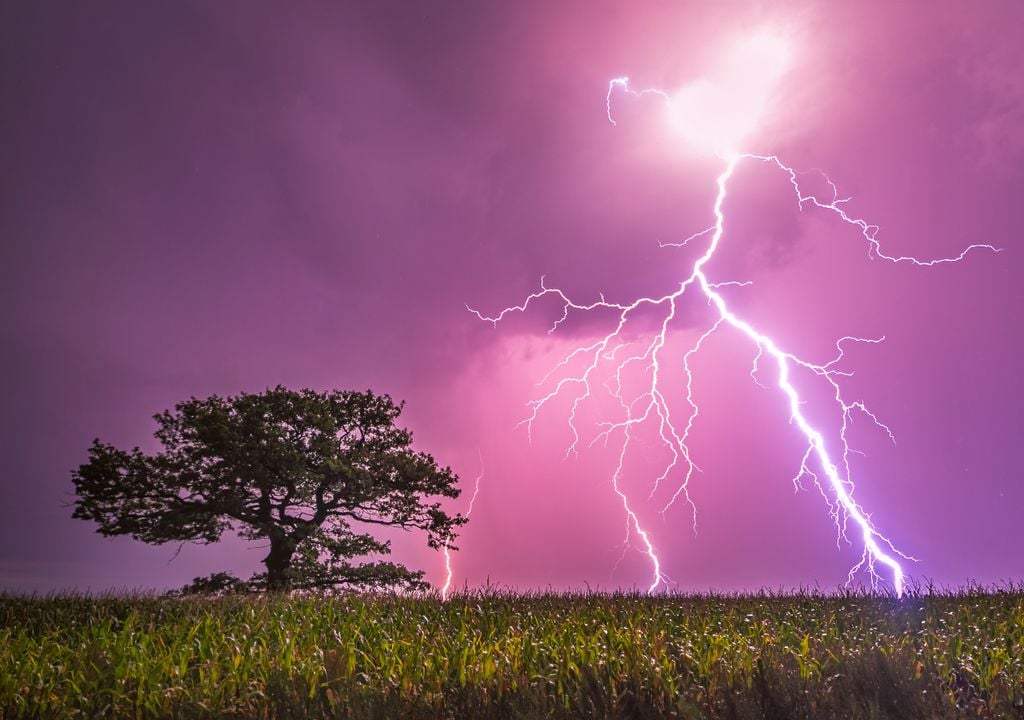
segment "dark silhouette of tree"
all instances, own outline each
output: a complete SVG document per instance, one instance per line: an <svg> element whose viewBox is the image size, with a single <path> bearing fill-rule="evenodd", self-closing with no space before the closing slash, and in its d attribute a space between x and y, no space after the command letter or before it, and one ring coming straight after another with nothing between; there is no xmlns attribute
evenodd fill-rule
<svg viewBox="0 0 1024 720"><path fill-rule="evenodd" d="M89 451L89 461L72 473L76 492L73 517L97 522L101 535L128 535L148 543L184 542L213 543L229 530L244 538L269 542L265 571L244 582L223 573L197 580L189 587L283 591L343 586L424 588L423 571L412 571L399 564L384 561L350 562L352 558L390 553L390 545L367 532L371 526L423 530L432 549L451 543L465 518L444 513L437 499L458 497L457 477L448 467L440 468L431 455L411 449L412 433L395 425L403 407L386 395L351 391L293 391L280 386L261 393L188 400L154 417L159 426L155 434L164 450L151 456L136 448L129 452L95 440Z"/></svg>

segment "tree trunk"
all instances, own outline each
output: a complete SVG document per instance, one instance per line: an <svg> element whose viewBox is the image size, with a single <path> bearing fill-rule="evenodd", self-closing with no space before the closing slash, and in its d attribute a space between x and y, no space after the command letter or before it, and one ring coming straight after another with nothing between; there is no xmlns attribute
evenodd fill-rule
<svg viewBox="0 0 1024 720"><path fill-rule="evenodd" d="M267 569L267 589L271 592L287 592L291 586L291 580L288 574L295 548L295 544L287 537L274 534L271 538L271 548L269 553L263 561Z"/></svg>

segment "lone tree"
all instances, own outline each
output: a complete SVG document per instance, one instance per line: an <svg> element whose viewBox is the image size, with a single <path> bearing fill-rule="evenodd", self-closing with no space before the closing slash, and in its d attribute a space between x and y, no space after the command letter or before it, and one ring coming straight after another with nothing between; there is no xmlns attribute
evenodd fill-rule
<svg viewBox="0 0 1024 720"><path fill-rule="evenodd" d="M244 582L222 572L194 582L192 589L242 589L280 591L354 586L423 588L422 573L391 562L376 561L353 564L350 559L369 554L388 554L391 547L366 531L372 525L425 531L428 545L436 549L450 544L465 518L444 513L437 497L457 498L457 476L448 468L439 467L431 455L411 450L412 434L395 424L403 407L388 396L368 392L292 390L279 386L262 393L189 400L155 416L162 452L147 456L136 447L128 453L96 439L89 451L89 461L72 473L76 491L73 517L98 522L101 535L128 535L148 543L184 542L213 543L229 530L245 538L269 542L265 571Z"/></svg>

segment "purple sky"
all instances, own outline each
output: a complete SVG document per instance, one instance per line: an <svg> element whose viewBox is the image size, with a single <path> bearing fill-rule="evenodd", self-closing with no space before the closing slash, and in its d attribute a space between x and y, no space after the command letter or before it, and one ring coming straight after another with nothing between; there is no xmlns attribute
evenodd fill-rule
<svg viewBox="0 0 1024 720"><path fill-rule="evenodd" d="M3 305L0 589L171 587L217 569L254 570L263 553L236 543L186 549L170 564L174 548L101 538L90 524L70 519L70 470L83 461L91 438L154 449L150 415L192 395L256 391L272 385L374 389L404 400L417 443L472 482L482 456L486 474L455 565L455 581L529 587L646 586L650 568L639 551L622 556L623 514L609 485L615 446L564 460L567 402L545 409L529 438L514 427L558 354L608 328L605 317L572 322L552 337L545 333L559 310L543 303L495 329L466 312L465 303L492 313L536 290L541 275L583 300L665 293L685 275L684 251L658 248L709 225L719 162L681 151L650 102L616 96L619 125L608 124L604 106L608 79L628 74L638 86L676 89L706 72L729 37L767 24L791 31L797 60L748 150L777 153L796 168L826 170L891 253L945 257L974 242L992 242L1005 252L972 254L961 264L924 269L868 260L858 232L814 211L799 212L783 175L744 165L730 189L728 230L711 274L755 283L729 290L730 303L787 347L822 361L839 335L887 336L885 343L851 348L849 394L863 398L896 434L896 446L863 422L852 433L858 498L899 548L921 559L907 572L945 584L1024 578L1024 485L1020 466L1024 289L1024 8L1018 2L956 3L578 3L347 2L269 7L268 3L7 3L0 12L0 291ZM749 382L750 348L724 334L695 363L702 411L691 444L703 471L691 484L701 523L695 537L683 507L661 516L646 498L651 472L638 463L626 480L669 574L682 590L840 583L859 554L858 546L836 548L826 506L816 490L795 494L791 482L803 449L778 395ZM396 556L440 581L443 562L417 536L396 539ZM700 319L700 304L675 326L676 362Z"/></svg>

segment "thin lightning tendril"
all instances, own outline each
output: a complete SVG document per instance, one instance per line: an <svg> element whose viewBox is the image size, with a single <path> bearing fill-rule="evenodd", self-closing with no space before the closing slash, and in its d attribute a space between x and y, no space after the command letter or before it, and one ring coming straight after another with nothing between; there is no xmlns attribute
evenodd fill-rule
<svg viewBox="0 0 1024 720"><path fill-rule="evenodd" d="M749 285L738 281L712 282L704 271L724 236L726 220L723 208L730 180L741 161L758 161L774 167L786 175L795 193L799 210L809 206L832 213L846 224L857 228L867 244L868 257L925 267L962 261L971 250L1001 251L990 244L971 244L956 256L924 260L912 256L887 254L877 238L879 227L849 214L835 184L822 172L832 196L824 199L802 189L798 172L773 155L735 154L721 158L727 163L716 181L717 193L713 208L714 224L677 243L660 243L662 247L685 247L706 239L707 249L694 263L689 274L674 291L660 296L640 297L629 303L610 302L602 294L596 302L579 303L541 277L540 288L520 303L489 317L467 306L477 317L496 325L511 313L524 312L539 299L555 297L563 308L548 332L553 334L573 313L608 310L618 317L612 331L588 345L575 348L549 371L540 384L581 358L587 363L579 373L561 376L548 393L528 403L531 413L522 422L530 437L539 413L551 400L575 389L567 420L572 438L565 456L576 454L581 440L576 417L581 404L593 396L595 382L604 361L615 363L613 377L604 387L620 405L624 419L598 424L602 428L591 443L608 442L613 435L622 433L622 445L610 485L621 500L626 520L625 547L634 533L653 568L648 593L669 582L649 531L645 529L620 482L637 427L650 422L672 458L652 484L650 499L671 476L679 479L672 496L660 511L664 515L680 498L689 505L696 533L697 510L689 494L689 483L699 468L691 457L689 439L700 412L694 397L691 361L708 338L728 326L750 341L756 351L750 371L751 379L761 387L762 361L773 364L776 386L788 401L790 422L797 427L807 444L793 481L795 491L801 489L804 477L812 480L825 500L836 529L836 546L850 542L847 533L852 523L864 546L860 560L849 571L848 582L852 582L859 571L866 570L873 588L881 581L880 566L888 570L895 593L902 596L905 580L900 560L916 560L900 551L872 522L870 516L855 499L849 457L855 451L848 442L848 429L858 413L895 441L894 433L860 400L846 401L839 380L853 374L836 367L844 357L846 343L878 344L885 338L841 337L836 343L837 354L824 364L807 361L781 348L776 342L730 310L720 288ZM683 356L688 413L684 423L675 422L662 389L662 353L668 338L668 331L686 290L696 285L718 317ZM841 419L836 441L838 455L829 450L824 433L813 426L801 408L803 400L792 378L795 371L810 373L828 386ZM619 353L637 341L626 341L622 333L636 312L658 308L663 314L658 330L634 354L620 358ZM611 105L616 88L636 97L654 93L670 103L670 98L663 90L633 90L625 76L610 81L605 105L609 122L615 126ZM633 364L646 370L649 380L637 397L627 398L623 389L623 375Z"/></svg>
<svg viewBox="0 0 1024 720"><path fill-rule="evenodd" d="M446 578L441 591L442 600L447 600L451 587L453 578L453 574L451 552L452 549L447 542L442 548L445 564ZM478 453L480 464L480 471L475 480L474 485L474 489L469 501L465 515L467 519L472 515L473 508L480 490L480 483L483 478L484 472L482 453Z"/></svg>

